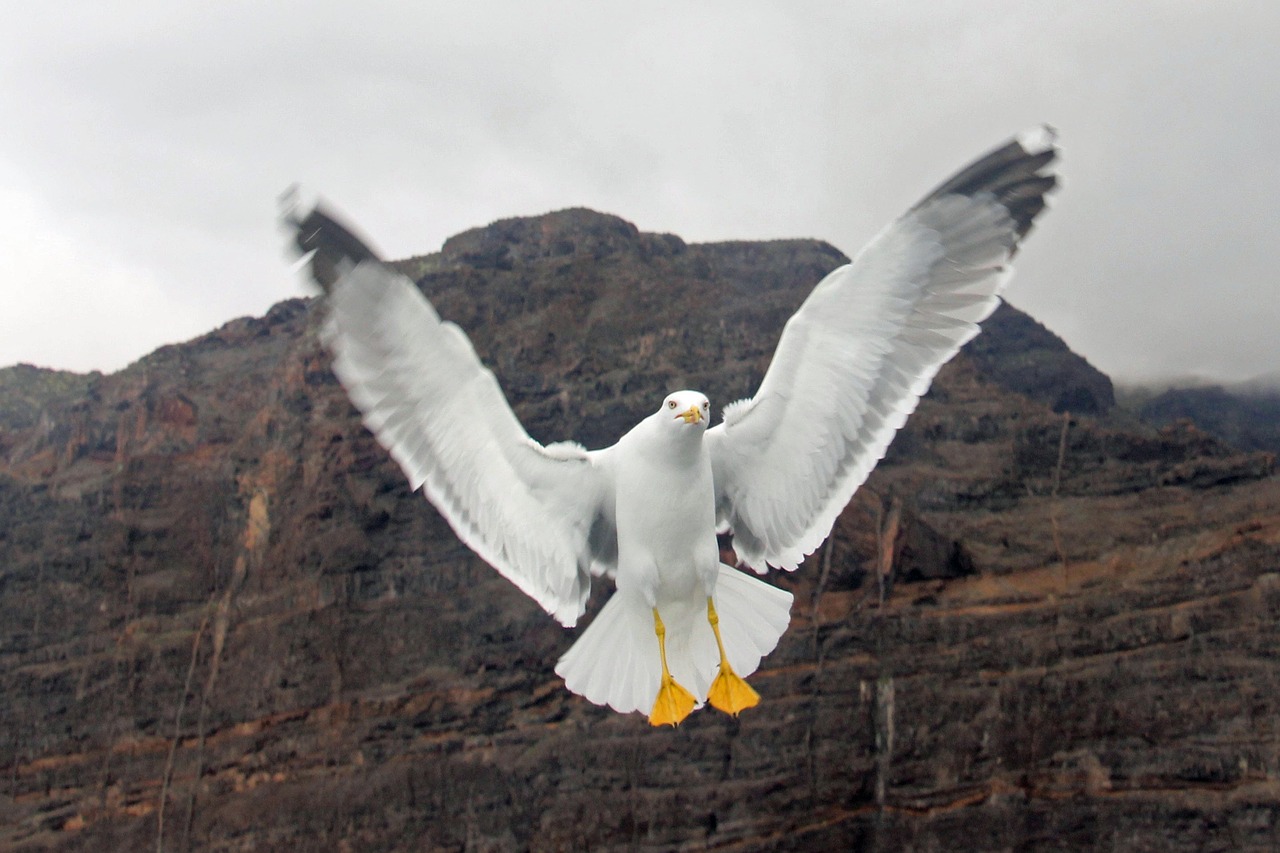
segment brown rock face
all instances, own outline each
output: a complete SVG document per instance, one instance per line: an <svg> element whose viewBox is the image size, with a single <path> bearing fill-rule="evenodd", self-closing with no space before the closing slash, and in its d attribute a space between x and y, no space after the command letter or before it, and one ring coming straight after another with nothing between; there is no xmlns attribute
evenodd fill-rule
<svg viewBox="0 0 1280 853"><path fill-rule="evenodd" d="M1280 509L1272 456L1239 452L1185 424L1162 432L1110 415L1110 382L1012 309L945 371L826 543L797 573L773 579L796 593L792 627L752 681L765 700L736 720L704 708L678 730L651 730L639 715L617 716L566 692L552 668L573 637L463 547L359 424L315 339L316 303L296 299L105 376L71 377L21 367L0 372L0 839L6 849L485 849L991 849L1262 850L1280 847ZM499 222L452 238L440 253L402 263L443 313L468 331L535 438L608 445L672 387L699 387L719 405L754 391L785 320L822 275L844 259L815 241L692 245L586 210Z"/></svg>

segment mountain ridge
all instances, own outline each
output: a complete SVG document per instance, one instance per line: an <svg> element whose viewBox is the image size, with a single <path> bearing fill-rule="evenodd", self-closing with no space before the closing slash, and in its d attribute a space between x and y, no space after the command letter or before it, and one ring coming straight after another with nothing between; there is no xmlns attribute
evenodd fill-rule
<svg viewBox="0 0 1280 853"><path fill-rule="evenodd" d="M1280 711L1280 681L1268 657L1280 636L1280 495L1269 454L1242 452L1186 424L1156 431L1106 408L1108 382L1021 317L948 365L822 548L795 574L769 577L797 595L792 627L753 680L763 705L735 719L702 710L674 733L593 707L564 690L551 668L574 638L462 546L358 422L316 338L318 302L298 298L152 354L80 392L56 395L22 426L0 425L0 672L3 681L0 840L14 849L271 848L705 849L943 848L958 835L981 849L1053 843L1192 851L1228 838L1261 849L1273 842L1279 756L1270 723ZM610 443L673 385L701 387L722 403L754 391L787 316L843 255L819 242L689 244L575 210L555 218L526 217L465 233L437 253L401 262L442 313L466 329L534 438Z"/></svg>
<svg viewBox="0 0 1280 853"><path fill-rule="evenodd" d="M1210 383L1193 387L1170 387L1158 392L1132 388L1125 390L1125 406L1146 422L1161 428L1186 419L1242 449L1280 453L1280 388L1267 385L1264 381L1253 380L1248 382L1229 384Z"/></svg>

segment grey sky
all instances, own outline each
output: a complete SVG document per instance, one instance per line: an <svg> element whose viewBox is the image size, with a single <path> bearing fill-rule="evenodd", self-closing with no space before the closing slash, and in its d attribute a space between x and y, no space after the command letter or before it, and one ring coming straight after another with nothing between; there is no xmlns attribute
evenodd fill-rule
<svg viewBox="0 0 1280 853"><path fill-rule="evenodd" d="M451 234L504 217L584 205L693 241L818 236L851 253L950 171L1024 127L1048 121L1060 129L1065 187L1021 256L1010 296L1101 368L1121 380L1193 373L1236 379L1276 370L1280 313L1275 263L1280 237L1280 180L1274 135L1280 130L1280 4L1252 2L737 2L695 3L362 3L218 3L3 3L0 69L0 254L9 265L0 293L0 366L20 361L73 369L115 370L161 344L186 339L305 290L285 263L275 219L275 196L295 181L333 201L391 257L432 252Z"/></svg>

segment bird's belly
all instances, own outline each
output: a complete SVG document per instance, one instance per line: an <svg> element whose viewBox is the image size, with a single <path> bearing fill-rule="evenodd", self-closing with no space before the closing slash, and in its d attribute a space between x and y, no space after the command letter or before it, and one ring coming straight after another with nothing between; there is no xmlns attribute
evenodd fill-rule
<svg viewBox="0 0 1280 853"><path fill-rule="evenodd" d="M679 597L687 595L698 582L699 570L706 568L710 553L714 552L715 535L713 523L700 524L696 513L677 514L673 513L653 529L646 538L648 555L655 564L662 592Z"/></svg>
<svg viewBox="0 0 1280 853"><path fill-rule="evenodd" d="M682 599L701 594L709 578L714 578L719 559L715 535L714 499L709 479L705 485L696 481L662 496L661 500L631 504L620 496L617 507L619 557L617 581L619 588L638 585L658 601Z"/></svg>

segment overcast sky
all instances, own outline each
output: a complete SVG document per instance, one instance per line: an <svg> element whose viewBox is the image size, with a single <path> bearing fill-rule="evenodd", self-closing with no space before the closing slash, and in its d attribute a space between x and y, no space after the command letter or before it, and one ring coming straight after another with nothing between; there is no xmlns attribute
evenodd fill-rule
<svg viewBox="0 0 1280 853"><path fill-rule="evenodd" d="M1122 381L1189 373L1238 379L1278 370L1279 251L1280 4L1265 2L826 2L318 3L0 2L0 254L7 266L0 288L0 366L22 361L58 368L116 370L164 343L184 340L306 290L287 263L275 221L277 196L294 181L332 201L392 258L436 251L447 236L496 219L584 205L690 241L818 237L850 253L954 169L1023 128L1046 121L1059 128L1064 186L1020 256L1009 299L1041 320L1097 366Z"/></svg>

